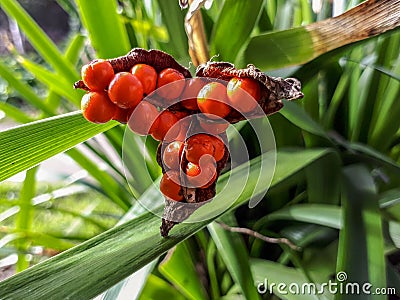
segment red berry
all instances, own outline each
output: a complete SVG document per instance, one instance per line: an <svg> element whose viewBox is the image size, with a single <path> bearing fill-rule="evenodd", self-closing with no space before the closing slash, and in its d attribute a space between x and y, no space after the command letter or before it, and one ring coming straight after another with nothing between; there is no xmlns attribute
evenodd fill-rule
<svg viewBox="0 0 400 300"><path fill-rule="evenodd" d="M124 109L117 106L116 112L112 119L117 121L123 124L126 124L128 121L131 114L133 110L131 109Z"/></svg>
<svg viewBox="0 0 400 300"><path fill-rule="evenodd" d="M89 121L95 123L104 123L110 121L116 113L117 107L109 99L106 93L102 92L89 92L82 97L81 105L81 109L84 117Z"/></svg>
<svg viewBox="0 0 400 300"><path fill-rule="evenodd" d="M100 59L83 66L81 70L81 76L83 81L88 88L93 91L102 91L107 88L114 76L114 71L110 63L105 60Z"/></svg>
<svg viewBox="0 0 400 300"><path fill-rule="evenodd" d="M158 75L156 71L153 67L146 64L137 64L131 69L131 73L137 77L140 81L142 83L143 89L145 95L148 95L154 91L156 87Z"/></svg>
<svg viewBox="0 0 400 300"><path fill-rule="evenodd" d="M109 86L108 94L112 102L122 108L132 108L136 107L143 97L143 87L141 83L137 77L127 72L120 72L115 75Z"/></svg>
<svg viewBox="0 0 400 300"><path fill-rule="evenodd" d="M220 138L206 134L197 134L192 136L187 140L186 145L186 157L188 161L195 164L199 164L200 159L203 155L208 154L214 157L215 161L221 160L224 156L225 152L225 148L224 144Z"/></svg>
<svg viewBox="0 0 400 300"><path fill-rule="evenodd" d="M199 188L208 188L216 179L217 174L216 171L216 167L212 160L205 155L200 161L200 165L197 165L190 162L187 164L186 171L188 183L188 187Z"/></svg>
<svg viewBox="0 0 400 300"><path fill-rule="evenodd" d="M222 84L218 82L213 82L204 86L200 91L197 98L197 103L199 108L201 112L211 114L207 117L214 118L223 118L227 116L230 112L230 108L227 104L228 100L226 93L226 87Z"/></svg>
<svg viewBox="0 0 400 300"><path fill-rule="evenodd" d="M160 190L164 195L164 196L168 198L176 201L180 201L183 200L183 196L181 192L181 186L177 183L179 183L179 172L177 171L167 171L163 176L160 182Z"/></svg>
<svg viewBox="0 0 400 300"><path fill-rule="evenodd" d="M234 77L228 82L227 89L227 94L232 107L242 113L246 113L251 111L255 109L260 98L260 87L259 83L255 80L250 78L238 78Z"/></svg>
<svg viewBox="0 0 400 300"><path fill-rule="evenodd" d="M188 161L198 165L201 157L206 154L213 155L214 153L214 148L212 140L211 140L209 135L205 134L197 134L192 136L187 140L186 145L186 158Z"/></svg>
<svg viewBox="0 0 400 300"><path fill-rule="evenodd" d="M181 105L187 109L190 110L198 110L197 100L197 96L199 92L204 86L207 82L201 78L196 77L198 78L194 78L186 80L186 85L184 90L181 96L182 102L181 100Z"/></svg>
<svg viewBox="0 0 400 300"><path fill-rule="evenodd" d="M180 128L179 126L174 126L178 121L178 119L175 114L170 111L166 110L163 111L163 112L159 114L156 120L151 129L151 134L153 138L159 141L163 141L166 136L167 132L168 134L168 141L172 140L179 134Z"/></svg>
<svg viewBox="0 0 400 300"><path fill-rule="evenodd" d="M136 107L130 117L128 121L128 127L134 132L140 135L147 135L152 133L151 129L155 123L156 120L159 113L156 107L152 104L146 101L141 101Z"/></svg>
<svg viewBox="0 0 400 300"><path fill-rule="evenodd" d="M226 130L229 126L229 122L226 121L222 119L218 120L218 122L216 121L208 120L202 117L200 117L198 118L200 126L208 133L212 135L217 135L222 133L226 131Z"/></svg>
<svg viewBox="0 0 400 300"><path fill-rule="evenodd" d="M180 168L180 160L182 153L183 147L183 143L178 141L174 141L174 142L168 144L165 148L163 154L162 160L166 167L173 170L179 170Z"/></svg>
<svg viewBox="0 0 400 300"><path fill-rule="evenodd" d="M162 97L168 100L172 100L178 98L181 94L185 86L185 79L184 75L175 69L171 68L168 68L161 71L158 76L157 85L157 93Z"/></svg>

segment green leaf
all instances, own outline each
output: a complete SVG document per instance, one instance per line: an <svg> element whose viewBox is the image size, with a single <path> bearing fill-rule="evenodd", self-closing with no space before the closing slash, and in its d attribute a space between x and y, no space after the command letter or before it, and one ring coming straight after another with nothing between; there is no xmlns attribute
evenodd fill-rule
<svg viewBox="0 0 400 300"><path fill-rule="evenodd" d="M332 299L332 297L326 293L322 294L307 293L307 286L310 286L310 283L306 276L299 270L294 268L290 268L278 263L260 259L250 259L250 266L257 286L261 293L272 292L283 299L294 300L306 300L313 299L317 300L328 299ZM299 293L291 293L289 289L289 286L299 287ZM315 285L317 290L321 291L321 285L317 283ZM305 294L301 292L302 285L306 287ZM270 284L274 284L271 291ZM277 287L281 284L280 288Z"/></svg>
<svg viewBox="0 0 400 300"><path fill-rule="evenodd" d="M166 44L168 52L172 55L180 58L180 60L184 59L188 60L188 42L186 34L184 27L184 18L185 14L180 8L178 2L174 0L157 0L158 5L161 11L161 15L164 23L168 30L169 42Z"/></svg>
<svg viewBox="0 0 400 300"><path fill-rule="evenodd" d="M292 220L304 222L326 226L333 228L340 229L342 226L342 217L341 208L333 205L321 204L299 204L286 207L280 210L274 212L265 217L266 220L274 221L275 220Z"/></svg>
<svg viewBox="0 0 400 300"><path fill-rule="evenodd" d="M117 123L113 122L100 125L91 123L85 120L79 111L38 121L9 129L0 133L0 163L2 167L0 170L0 181L8 178L24 170L28 169L53 156L69 149L97 134L112 128Z"/></svg>
<svg viewBox="0 0 400 300"><path fill-rule="evenodd" d="M26 172L26 176L22 186L20 197L19 210L16 220L15 227L16 231L27 231L31 229L33 218L33 214L34 210L33 207L32 200L35 194L36 186L36 176L37 168L32 168ZM16 268L17 272L19 272L29 267L29 262L27 261L24 253L27 252L29 245L29 241L25 240L19 240L16 246L19 252L18 256L18 260Z"/></svg>
<svg viewBox="0 0 400 300"><path fill-rule="evenodd" d="M282 31L267 33L252 37L247 47L244 52L245 61L251 63L264 70L270 70L294 65L306 62L314 58L314 52L312 48L312 38L310 33L303 27L299 27ZM266 60L266 48L268 51Z"/></svg>
<svg viewBox="0 0 400 300"><path fill-rule="evenodd" d="M207 225L212 219L203 222L179 224L171 232L169 238L161 238L159 231L161 219L152 213L146 213L137 218L116 227L50 259L0 283L1 296L5 298L32 299L42 299L50 297L65 298L91 298L104 291L153 260L172 247ZM320 149L316 150L283 151L278 153L278 164L272 182L272 186L290 176L321 156L326 155L330 151ZM225 201L234 195L235 197L240 196L232 209L248 201L248 195L265 192L266 188L256 184L261 164L259 157L251 161L249 181L242 192L233 188L231 192L220 195L221 200ZM147 200L157 202L161 196L160 192L153 186L143 196ZM241 167L237 167L232 173L240 181L245 174ZM226 184L229 174L225 173L219 180L219 186ZM263 159L269 161L272 157L264 154Z"/></svg>
<svg viewBox="0 0 400 300"><path fill-rule="evenodd" d="M237 233L228 232L215 222L208 225L208 229L217 247L218 251L223 259L234 281L240 286L242 293L246 299L259 299L259 296L254 286L254 282L248 262L249 256L242 237ZM222 217L220 220L230 226L237 226L236 219L230 214Z"/></svg>
<svg viewBox="0 0 400 300"><path fill-rule="evenodd" d="M187 299L181 294L173 287L163 280L156 276L151 274L148 279L142 293L138 299L140 300L157 299L170 299L183 300ZM117 298L112 298L115 299Z"/></svg>
<svg viewBox="0 0 400 300"><path fill-rule="evenodd" d="M70 81L72 82L78 79L78 74L72 64L65 60L57 47L38 25L27 13L17 1L13 0L8 0L4 1L1 1L0 5L7 14L16 20L21 30L22 30L33 46L48 63L62 76L66 77Z"/></svg>
<svg viewBox="0 0 400 300"><path fill-rule="evenodd" d="M49 116L53 115L54 111L50 109L40 97L38 97L31 87L13 75L13 70L12 70L0 62L0 76L5 80L17 91L19 95L31 104L41 110ZM20 116L19 119L23 119Z"/></svg>
<svg viewBox="0 0 400 300"><path fill-rule="evenodd" d="M131 49L126 29L121 18L117 12L117 1L101 1L101 2L93 0L76 0L76 1L82 21L89 34L92 45L96 51L98 57L105 58L112 58L126 54Z"/></svg>
<svg viewBox="0 0 400 300"><path fill-rule="evenodd" d="M234 62L240 50L248 39L257 21L264 1L262 0L254 0L250 1L246 0L225 0L224 4L217 20L214 25L212 35L210 40L211 42L210 49L211 55L218 55L220 60Z"/></svg>
<svg viewBox="0 0 400 300"><path fill-rule="evenodd" d="M350 165L344 169L343 176L343 227L340 232L338 256L337 268L337 272L346 272L348 282L356 282L360 284L366 282L370 283L373 287L386 287L386 267L384 252L384 244L381 215L379 209L377 195L377 190L375 186L374 180L367 168L362 165ZM337 299L357 299L356 295L337 295ZM373 295L368 299L386 299L385 295ZM366 295L362 295L366 299Z"/></svg>
<svg viewBox="0 0 400 300"><path fill-rule="evenodd" d="M187 299L197 300L198 299L207 299L207 295L201 282L197 272L196 267L192 259L192 255L188 247L187 243L181 243L169 252L163 261L160 263L158 268L161 274L176 286Z"/></svg>

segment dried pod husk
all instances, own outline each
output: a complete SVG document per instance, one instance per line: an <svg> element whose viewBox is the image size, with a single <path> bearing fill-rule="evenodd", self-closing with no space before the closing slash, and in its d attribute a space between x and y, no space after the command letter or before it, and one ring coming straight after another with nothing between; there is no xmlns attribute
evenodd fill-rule
<svg viewBox="0 0 400 300"><path fill-rule="evenodd" d="M232 124L245 119L261 117L272 114L280 110L283 106L282 99L293 100L302 98L304 96L301 90L301 85L300 81L294 78L289 78L285 79L280 77L276 78L268 76L253 65L249 64L246 69L236 69L233 64L226 62L212 62L210 61L199 66L196 71L196 76L201 77L214 78L227 81L235 77L242 78L251 78L257 80L261 89L261 96L259 102L259 104L263 111L257 110L249 113L244 116L237 111L233 110L225 119Z"/></svg>
<svg viewBox="0 0 400 300"><path fill-rule="evenodd" d="M172 56L165 52L158 50L153 49L151 50L147 50L140 48L134 48L127 54L123 56L106 60L111 64L113 68L115 73L122 72L129 72L134 65L139 64L146 64L152 66L158 73L167 68L171 68L175 69L183 74L185 78L192 78L190 71L186 68L178 63ZM74 83L74 88L77 88L85 90L89 90L83 82L84 81L80 80Z"/></svg>
<svg viewBox="0 0 400 300"><path fill-rule="evenodd" d="M176 201L165 198L165 204L161 227L160 228L160 232L163 237L167 237L169 232L175 225L184 221L188 218L199 208L212 200L216 193L216 183L222 171L225 167L229 158L229 152L226 146L225 147L224 157L217 162L216 170L217 174L215 182L207 188L192 188L182 187L181 192L185 198L181 201ZM157 162L161 167L164 174L167 170L162 162L162 143L160 143L157 152ZM182 155L181 167L184 171L188 162L186 159L185 155ZM226 141L226 135L220 137Z"/></svg>

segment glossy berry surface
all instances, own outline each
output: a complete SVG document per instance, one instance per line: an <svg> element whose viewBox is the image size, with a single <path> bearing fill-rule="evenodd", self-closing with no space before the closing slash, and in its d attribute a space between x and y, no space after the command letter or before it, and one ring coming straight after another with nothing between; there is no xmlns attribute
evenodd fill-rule
<svg viewBox="0 0 400 300"><path fill-rule="evenodd" d="M82 97L81 105L81 109L84 117L89 121L95 123L106 123L112 119L116 112L117 108L109 99L106 93L102 92L89 92Z"/></svg>
<svg viewBox="0 0 400 300"><path fill-rule="evenodd" d="M220 119L217 121L215 121L203 118L204 117L199 117L198 119L201 127L207 133L214 135L220 134L226 131L229 126L229 122L226 121L222 119Z"/></svg>
<svg viewBox="0 0 400 300"><path fill-rule="evenodd" d="M255 109L260 98L260 87L257 81L253 79L249 78L238 78L234 77L228 82L227 89L227 94L229 101L233 108L237 110L242 113L247 113Z"/></svg>
<svg viewBox="0 0 400 300"><path fill-rule="evenodd" d="M194 164L190 162L187 164L186 171L187 179L189 187L198 188L208 188L212 184L213 184L216 179L217 174L215 165L208 159L205 157L204 161L205 162L201 161L200 165Z"/></svg>
<svg viewBox="0 0 400 300"><path fill-rule="evenodd" d="M152 104L146 101L141 101L136 107L132 113L128 121L128 127L134 132L140 135L147 135L152 133L151 129L152 129L155 122L159 113L156 107Z"/></svg>
<svg viewBox="0 0 400 300"><path fill-rule="evenodd" d="M163 176L160 182L160 190L164 195L164 196L168 198L176 201L180 201L183 200L183 196L181 193L181 186L178 184L179 180L179 172L177 171L167 171Z"/></svg>
<svg viewBox="0 0 400 300"><path fill-rule="evenodd" d="M120 107L125 109L130 108L135 108L143 98L143 87L141 83L138 78L130 73L126 72L120 72L115 75L110 84L108 90L108 94L111 101Z"/></svg>
<svg viewBox="0 0 400 300"><path fill-rule="evenodd" d="M83 66L81 70L81 76L83 81L88 88L92 91L102 91L106 89L114 76L114 71L110 63L105 60L100 59Z"/></svg>
<svg viewBox="0 0 400 300"><path fill-rule="evenodd" d="M186 83L185 88L180 98L181 98L181 105L187 109L190 110L198 110L197 100L197 96L200 90L206 85L206 81L201 78L193 78L186 80Z"/></svg>
<svg viewBox="0 0 400 300"><path fill-rule="evenodd" d="M222 84L218 82L214 82L206 84L199 92L197 99L197 104L201 112L208 114L210 118L223 118L227 116L231 110L230 109L229 104L227 106L228 100L226 92L226 87Z"/></svg>
<svg viewBox="0 0 400 300"><path fill-rule="evenodd" d="M157 83L157 79L158 75L156 71L152 66L145 64L137 64L131 69L131 73L137 77L140 81L141 82L143 87L143 91L145 95L148 95L154 91L156 87Z"/></svg>
<svg viewBox="0 0 400 300"><path fill-rule="evenodd" d="M200 158L204 155L208 154L209 155L214 156L214 153L215 149L213 143L213 141L209 135L205 134L197 134L188 138L186 142L186 158L188 161L198 165L199 163Z"/></svg>
<svg viewBox="0 0 400 300"><path fill-rule="evenodd" d="M157 83L157 92L159 95L167 100L172 100L178 98L181 94L185 87L185 78L183 74L176 70L172 68L168 68L161 71L158 76Z"/></svg>
<svg viewBox="0 0 400 300"><path fill-rule="evenodd" d="M162 160L166 167L173 170L179 170L180 168L180 160L182 153L183 147L183 143L179 141L175 141L170 143L165 147L163 154Z"/></svg>
<svg viewBox="0 0 400 300"><path fill-rule="evenodd" d="M151 129L151 134L153 138L159 141L163 141L167 134L168 132L168 140L165 141L171 141L179 134L180 128L178 123L177 126L173 126L178 122L178 119L175 114L167 110L165 110L159 114L156 120Z"/></svg>
<svg viewBox="0 0 400 300"><path fill-rule="evenodd" d="M130 115L131 114L133 110L131 109L124 109L117 106L116 112L114 115L112 119L117 121L123 124L125 124L128 122Z"/></svg>

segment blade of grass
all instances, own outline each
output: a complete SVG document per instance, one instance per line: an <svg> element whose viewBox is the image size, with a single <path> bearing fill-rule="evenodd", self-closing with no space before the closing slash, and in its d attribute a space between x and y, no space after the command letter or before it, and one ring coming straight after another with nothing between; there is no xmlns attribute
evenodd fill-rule
<svg viewBox="0 0 400 300"><path fill-rule="evenodd" d="M317 295L311 292L309 293L290 293L288 287L295 285L300 288L306 284L310 285L308 278L298 269L288 267L275 262L259 259L253 259L250 260L250 266L257 285L260 290L260 293L265 294L267 291L285 299L292 300L307 300L311 299L320 300L332 299L333 297L327 294L327 292ZM321 292L321 285L316 282L316 289ZM270 289L270 284L275 284L272 287L272 292ZM283 286L279 284L285 284ZM266 282L267 286L264 285Z"/></svg>
<svg viewBox="0 0 400 300"><path fill-rule="evenodd" d="M122 18L117 13L117 1L102 1L100 2L92 0L75 0L83 23L88 32L92 44L98 56L102 58L112 58L126 54L131 48L125 26L124 26Z"/></svg>
<svg viewBox="0 0 400 300"><path fill-rule="evenodd" d="M0 102L0 110L4 112L6 115L6 116L11 118L17 122L22 123L34 122L34 118L31 117L22 112L21 111L21 110L16 107L5 102Z"/></svg>
<svg viewBox="0 0 400 300"><path fill-rule="evenodd" d="M188 61L189 57L188 48L188 42L184 27L184 12L179 8L178 1L172 0L157 0L158 5L160 9L163 22L167 28L169 38L169 42L165 44L165 50L182 61L183 59Z"/></svg>
<svg viewBox="0 0 400 300"><path fill-rule="evenodd" d="M73 82L78 79L78 74L72 64L65 60L57 47L50 39L33 19L27 13L17 1L13 0L7 0L5 1L1 1L0 6L6 13L17 21L18 25L22 30L33 46L38 52L54 69L58 73L69 81Z"/></svg>
<svg viewBox="0 0 400 300"><path fill-rule="evenodd" d="M159 233L160 218L150 213L146 213L140 217L116 227L48 260L4 281L0 282L0 295L5 298L12 297L22 299L28 298L34 300L50 297L65 298L92 298L150 262L169 249L207 225L212 219L202 222L178 225L172 230L169 238L162 238ZM278 164L275 173L272 186L280 182L321 156L325 155L330 151L324 150L300 150L295 152L285 151L278 153ZM234 195L240 195L233 208L243 204L248 201L249 195L265 192L265 187L258 186L258 190L254 191L255 181L260 168L260 157L252 161L250 171L250 179L243 193L233 190ZM144 196L155 201L162 196L153 185ZM239 180L244 177L240 167L231 173ZM220 179L220 185L224 185L229 174L224 174ZM231 197L231 193L229 193L220 196L225 197ZM264 156L263 159L269 160L272 156ZM64 282L69 282L68 286Z"/></svg>
<svg viewBox="0 0 400 300"><path fill-rule="evenodd" d="M35 167L30 169L26 172L26 176L21 189L19 206L20 208L16 220L15 227L16 231L22 232L31 230L33 218L34 208L32 204L32 198L34 197L36 190L36 179L37 167ZM19 272L29 267L29 263L25 257L29 246L29 240L21 239L17 241L16 247L18 251L18 260L16 266L16 271Z"/></svg>
<svg viewBox="0 0 400 300"><path fill-rule="evenodd" d="M342 213L340 207L332 205L324 204L296 204L298 205L289 206L274 212L264 217L265 221L286 220L293 220L315 224L316 224L333 228L338 229L342 228Z"/></svg>
<svg viewBox="0 0 400 300"><path fill-rule="evenodd" d="M255 287L250 268L248 264L249 256L246 247L242 238L239 233L228 232L215 222L208 225L208 229L217 247L218 251L222 257L233 279L239 286L243 295L247 299L259 299L259 295ZM220 221L232 226L237 226L237 223L233 215L227 214L220 218Z"/></svg>
<svg viewBox="0 0 400 300"><path fill-rule="evenodd" d="M35 76L38 80L42 82L49 87L49 88L70 101L77 106L81 105L80 104L81 98L84 93L83 91L74 89L73 86L73 82L61 77L57 74L52 72L41 66L21 56L17 59L21 65Z"/></svg>
<svg viewBox="0 0 400 300"><path fill-rule="evenodd" d="M196 269L196 267L192 259L192 256L186 241L178 245L168 253L164 260L159 264L158 269L161 274L167 279L188 299L196 300L199 299L207 299L207 295Z"/></svg>
<svg viewBox="0 0 400 300"><path fill-rule="evenodd" d="M39 109L43 112L48 116L54 115L54 111L48 107L42 99L33 91L31 87L22 81L15 77L12 70L4 65L4 64L0 62L0 75L3 79L7 81L9 85L13 87L17 91L20 96L31 104Z"/></svg>
<svg viewBox="0 0 400 300"><path fill-rule="evenodd" d="M0 170L0 181L8 178L24 170L31 168L46 159L51 157L56 154L63 152L95 135L113 127L118 123L110 122L102 125L90 123L85 120L79 111L34 122L9 129L0 133L0 163L2 167Z"/></svg>
<svg viewBox="0 0 400 300"><path fill-rule="evenodd" d="M386 267L384 252L384 242L382 228L382 222L377 199L377 190L373 179L368 169L362 165L351 165L346 167L343 173L343 227L340 232L338 256L337 268L337 272L343 271L347 273L347 282L357 282L360 284L367 282L376 287L386 287ZM387 299L384 295L374 295L374 299ZM336 299L351 299L347 296L337 295Z"/></svg>
<svg viewBox="0 0 400 300"><path fill-rule="evenodd" d="M214 25L211 40L210 49L211 55L218 55L221 61L226 61L235 62L237 55L242 47L248 39L259 17L264 0L255 0L251 1L243 0L226 0L215 24ZM234 35L232 33L234 29Z"/></svg>

